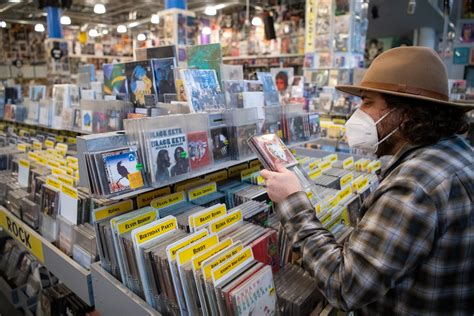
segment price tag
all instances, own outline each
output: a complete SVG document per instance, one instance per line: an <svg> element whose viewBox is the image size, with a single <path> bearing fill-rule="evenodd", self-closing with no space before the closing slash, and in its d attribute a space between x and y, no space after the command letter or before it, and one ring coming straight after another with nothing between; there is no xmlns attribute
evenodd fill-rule
<svg viewBox="0 0 474 316"><path fill-rule="evenodd" d="M132 173L128 174L128 179L130 184L130 188L133 189L135 189L140 188L144 186L144 183L142 175L140 171L139 171Z"/></svg>

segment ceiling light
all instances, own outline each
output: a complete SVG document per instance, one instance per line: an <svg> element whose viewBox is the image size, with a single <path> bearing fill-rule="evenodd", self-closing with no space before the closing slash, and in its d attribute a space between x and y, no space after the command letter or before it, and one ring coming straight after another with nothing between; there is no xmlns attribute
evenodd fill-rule
<svg viewBox="0 0 474 316"><path fill-rule="evenodd" d="M132 22L128 24L129 29L130 28L133 28L139 25L139 22Z"/></svg>
<svg viewBox="0 0 474 316"><path fill-rule="evenodd" d="M207 6L205 9L204 13L207 15L212 16L216 15L217 13L217 11L215 7L213 6Z"/></svg>
<svg viewBox="0 0 474 316"><path fill-rule="evenodd" d="M202 28L202 34L205 35L210 35L211 33L211 28L208 26L206 26Z"/></svg>
<svg viewBox="0 0 474 316"><path fill-rule="evenodd" d="M216 11L217 10L220 10L226 7L228 5L224 4L219 4L215 6Z"/></svg>
<svg viewBox="0 0 474 316"><path fill-rule="evenodd" d="M43 24L36 24L34 29L35 29L36 32L44 32L45 30L45 28Z"/></svg>
<svg viewBox="0 0 474 316"><path fill-rule="evenodd" d="M7 2L14 3L21 3L21 0L10 0Z"/></svg>
<svg viewBox="0 0 474 316"><path fill-rule="evenodd" d="M106 35L110 32L106 29L104 29L102 32L103 35Z"/></svg>
<svg viewBox="0 0 474 316"><path fill-rule="evenodd" d="M61 16L60 21L61 24L64 25L70 25L71 23L71 18L68 16Z"/></svg>
<svg viewBox="0 0 474 316"><path fill-rule="evenodd" d="M257 17L253 17L251 23L254 26L261 26L263 23L262 19L260 17L256 16Z"/></svg>
<svg viewBox="0 0 474 316"><path fill-rule="evenodd" d="M106 11L106 9L104 5L102 4L96 4L94 7L94 13L99 14L104 14Z"/></svg>
<svg viewBox="0 0 474 316"><path fill-rule="evenodd" d="M160 18L157 14L153 14L151 17L151 23L154 24L159 24L160 20Z"/></svg>
<svg viewBox="0 0 474 316"><path fill-rule="evenodd" d="M0 21L0 28L6 28L7 27L7 23L4 21Z"/></svg>
<svg viewBox="0 0 474 316"><path fill-rule="evenodd" d="M127 31L127 27L124 25L118 25L117 28L117 32L120 33L126 33Z"/></svg>
<svg viewBox="0 0 474 316"><path fill-rule="evenodd" d="M145 41L146 39L146 35L142 33L140 33L139 35L138 33L137 40L140 41Z"/></svg>
<svg viewBox="0 0 474 316"><path fill-rule="evenodd" d="M88 33L90 37L95 37L99 36L99 34L97 30L95 29L90 29Z"/></svg>

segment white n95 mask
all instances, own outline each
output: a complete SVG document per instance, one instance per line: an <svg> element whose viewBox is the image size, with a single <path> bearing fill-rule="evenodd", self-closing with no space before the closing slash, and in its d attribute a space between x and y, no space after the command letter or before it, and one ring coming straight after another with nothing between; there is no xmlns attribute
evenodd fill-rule
<svg viewBox="0 0 474 316"><path fill-rule="evenodd" d="M377 151L378 145L394 134L398 129L398 127L396 128L380 141L378 140L377 124L379 123L395 110L390 111L384 115L378 120L375 122L372 117L360 109L357 109L352 115L345 125L346 131L346 136L348 141L348 145L352 148L362 149L363 150L373 154Z"/></svg>

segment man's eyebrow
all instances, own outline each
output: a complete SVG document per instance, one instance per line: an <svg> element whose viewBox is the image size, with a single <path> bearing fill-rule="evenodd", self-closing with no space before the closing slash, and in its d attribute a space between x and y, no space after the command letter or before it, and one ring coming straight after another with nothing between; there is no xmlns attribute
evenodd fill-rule
<svg viewBox="0 0 474 316"><path fill-rule="evenodd" d="M361 99L373 99L368 95L366 94L362 94L361 97Z"/></svg>

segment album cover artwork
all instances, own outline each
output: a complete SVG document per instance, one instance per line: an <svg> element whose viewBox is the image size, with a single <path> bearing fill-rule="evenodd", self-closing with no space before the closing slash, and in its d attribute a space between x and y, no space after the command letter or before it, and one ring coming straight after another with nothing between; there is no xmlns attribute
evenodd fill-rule
<svg viewBox="0 0 474 316"><path fill-rule="evenodd" d="M149 61L138 61L136 62L129 62L125 64L125 72L127 80L128 87L128 91L130 96L130 101L137 107L145 107L145 95L155 94L154 87L153 72L151 64Z"/></svg>
<svg viewBox="0 0 474 316"><path fill-rule="evenodd" d="M181 127L175 127L177 128L161 129L150 132L150 145L153 170L156 182L165 182L174 177L188 173L190 168L188 154L186 150L188 147L186 135Z"/></svg>
<svg viewBox="0 0 474 316"><path fill-rule="evenodd" d="M45 98L46 98L46 86L42 85L35 85L31 87L30 88L30 99L33 101L39 101Z"/></svg>
<svg viewBox="0 0 474 316"><path fill-rule="evenodd" d="M246 91L246 85L244 81L234 80L223 80L226 101L227 107L233 109L239 108L243 108L243 92Z"/></svg>
<svg viewBox="0 0 474 316"><path fill-rule="evenodd" d="M268 106L279 106L280 102L279 103L279 98L278 91L273 80L272 74L268 73L261 72L257 72L257 76L259 81L262 82L265 101L265 105Z"/></svg>
<svg viewBox="0 0 474 316"><path fill-rule="evenodd" d="M252 151L248 144L248 140L253 136L257 134L257 128L256 124L250 124L248 125L247 125L236 127L237 131L236 139L237 141L237 151L236 156L237 158L241 158L249 156L252 154Z"/></svg>
<svg viewBox="0 0 474 316"><path fill-rule="evenodd" d="M188 151L191 170L195 170L208 165L211 163L210 148L209 149L208 135L207 131L197 131L195 132L188 133Z"/></svg>
<svg viewBox="0 0 474 316"><path fill-rule="evenodd" d="M213 147L213 156L215 161L225 160L230 157L229 138L229 132L227 127L217 127L219 128L214 128L210 130L212 143Z"/></svg>
<svg viewBox="0 0 474 316"><path fill-rule="evenodd" d="M254 136L250 139L249 143L254 150L259 159L265 167L271 170L275 171L277 162L284 165L284 166L289 167L297 164L297 160L295 158L291 153L287 147L277 135L273 134L266 134L264 135Z"/></svg>
<svg viewBox="0 0 474 316"><path fill-rule="evenodd" d="M82 130L90 132L94 131L93 130L93 123L92 125L93 119L93 112L90 110L81 110L81 118L82 118L81 122L81 126Z"/></svg>
<svg viewBox="0 0 474 316"><path fill-rule="evenodd" d="M187 98L191 108L191 111L196 113L208 111L217 111L225 109L225 98L221 91L219 83L217 79L216 72L213 70L185 69L180 71L185 84Z"/></svg>
<svg viewBox="0 0 474 316"><path fill-rule="evenodd" d="M106 113L98 112L93 112L93 131L99 133L103 133L108 131L108 121L109 119Z"/></svg>
<svg viewBox="0 0 474 316"><path fill-rule="evenodd" d="M127 78L125 74L125 63L117 63L113 64L103 64L104 82L104 95L110 95L117 96L117 98L122 100L126 100L128 92L127 87Z"/></svg>
<svg viewBox="0 0 474 316"><path fill-rule="evenodd" d="M175 63L175 58L162 58L152 60L152 64L154 75L155 83L155 87L156 93L158 97L158 102L164 102L164 94L176 94L175 81L174 75Z"/></svg>
<svg viewBox="0 0 474 316"><path fill-rule="evenodd" d="M221 75L222 53L221 44L217 43L218 44L214 44L200 45L190 46L186 48L187 62L189 68L202 69L214 69L217 75L218 82L221 82Z"/></svg>
<svg viewBox="0 0 474 316"><path fill-rule="evenodd" d="M107 153L102 155L106 172L107 182L111 193L115 193L131 189L130 184L129 176L138 172L141 177L141 171L137 169L138 159L138 155L136 150L132 150L129 148L124 148L124 149Z"/></svg>

